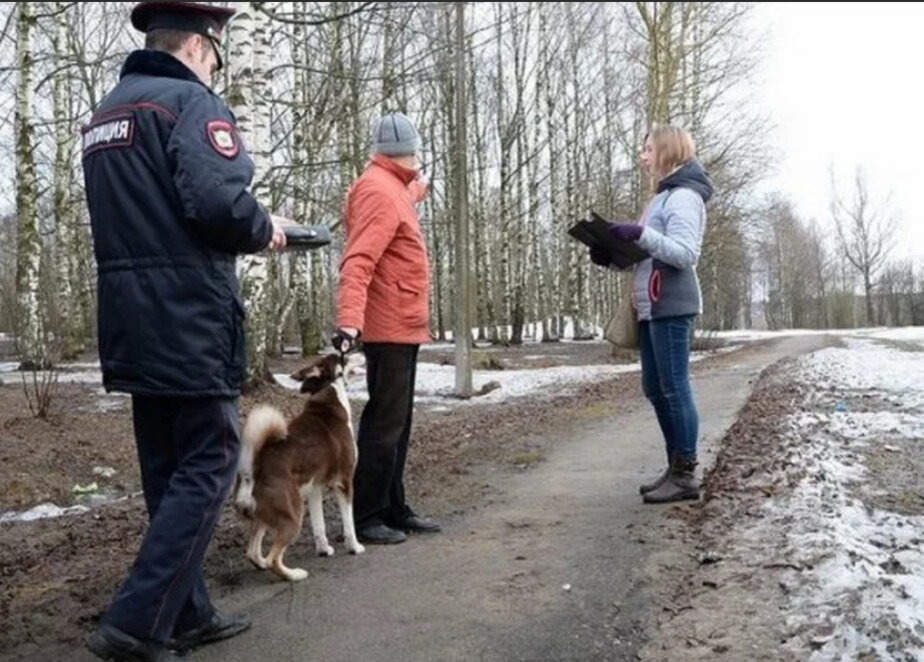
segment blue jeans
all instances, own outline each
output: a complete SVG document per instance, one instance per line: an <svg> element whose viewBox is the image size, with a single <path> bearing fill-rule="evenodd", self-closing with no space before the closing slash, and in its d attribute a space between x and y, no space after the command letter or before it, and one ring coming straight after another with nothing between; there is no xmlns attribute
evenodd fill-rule
<svg viewBox="0 0 924 662"><path fill-rule="evenodd" d="M694 316L689 315L639 322L639 344L641 359L643 392L654 408L665 442L668 456L677 456L688 461L696 461L698 426L698 414L689 381L690 342Z"/></svg>

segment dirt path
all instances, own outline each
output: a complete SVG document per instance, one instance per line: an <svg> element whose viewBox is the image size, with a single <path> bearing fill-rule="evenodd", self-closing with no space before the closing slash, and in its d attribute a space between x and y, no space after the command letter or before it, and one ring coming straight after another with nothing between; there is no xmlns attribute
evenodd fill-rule
<svg viewBox="0 0 924 662"><path fill-rule="evenodd" d="M471 478L482 483L487 496L477 506L459 514L440 513L445 532L435 536L419 536L395 547L369 547L362 557L347 556L340 543L332 560L293 554L288 563L305 567L311 576L297 586L277 582L271 575L247 570L239 587L219 601L223 609L246 609L254 618L254 629L239 638L191 654L192 662L250 662L254 660L352 662L357 660L394 661L593 661L633 659L642 644L647 604L643 566L657 541L658 530L654 525L674 508L642 506L636 484L659 469L662 457L655 420L646 401L636 397L613 416L611 403L587 402L576 425L551 427L529 442L544 459L527 469L486 469ZM816 349L823 341L815 337L785 339L757 348L741 350L696 366L694 384L701 417L704 467L712 462L716 444L733 421L759 371L780 358ZM66 659L83 662L94 659L85 651L72 649Z"/></svg>
<svg viewBox="0 0 924 662"><path fill-rule="evenodd" d="M284 661L321 659L332 662L361 660L454 661L624 660L631 656L640 644L644 600L636 570L655 542L645 526L667 510L642 506L636 492L637 481L660 466L660 449L650 441L658 435L645 401L616 418L599 416L599 403L588 403L586 425L568 432L560 430L543 440L548 460L525 472L485 477L501 495L468 515L447 522L443 535L415 538L399 547L371 547L365 556L307 560L311 578L298 586L282 586L268 577L235 595L227 606L250 609L255 618L255 630L237 640L200 651L191 658L197 662L235 662L269 658ZM749 385L762 369L779 358L818 347L818 339L799 338L782 341L759 352L742 352L698 370L695 383L705 442L706 462L749 393Z"/></svg>

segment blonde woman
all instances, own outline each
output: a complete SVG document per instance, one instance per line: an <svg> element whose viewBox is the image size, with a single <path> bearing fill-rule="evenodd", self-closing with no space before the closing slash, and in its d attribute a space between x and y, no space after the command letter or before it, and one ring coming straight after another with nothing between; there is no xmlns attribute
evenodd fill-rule
<svg viewBox="0 0 924 662"><path fill-rule="evenodd" d="M639 224L612 224L610 232L625 241L634 241L651 256L637 265L634 273L633 304L638 319L643 391L653 406L664 437L669 465L657 480L639 487L646 503L661 503L699 498L699 488L695 478L698 428L698 414L689 381L690 343L695 317L702 312L702 298L696 271L706 224L706 205L714 190L708 175L696 159L694 141L685 130L672 126L657 126L646 137L640 154L642 164L651 178L654 195Z"/></svg>

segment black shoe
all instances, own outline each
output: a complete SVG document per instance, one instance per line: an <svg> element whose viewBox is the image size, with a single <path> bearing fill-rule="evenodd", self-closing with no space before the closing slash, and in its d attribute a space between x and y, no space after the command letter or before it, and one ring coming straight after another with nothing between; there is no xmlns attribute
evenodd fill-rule
<svg viewBox="0 0 924 662"><path fill-rule="evenodd" d="M360 542L371 544L395 544L404 542L407 539L405 534L400 531L387 526L383 524L374 524L357 530L357 537Z"/></svg>
<svg viewBox="0 0 924 662"><path fill-rule="evenodd" d="M137 639L109 625L102 625L98 630L89 636L86 643L88 648L96 655L103 660L117 662L186 662L185 658L179 656L170 650L164 645Z"/></svg>
<svg viewBox="0 0 924 662"><path fill-rule="evenodd" d="M392 522L392 526L397 529L408 532L423 533L435 533L441 531L441 526L435 521L423 518L417 515L412 513L401 519Z"/></svg>
<svg viewBox="0 0 924 662"><path fill-rule="evenodd" d="M167 641L167 646L175 650L186 651L200 646L236 636L251 627L251 619L246 614L235 614L228 616L215 612L209 621L198 627L187 631Z"/></svg>

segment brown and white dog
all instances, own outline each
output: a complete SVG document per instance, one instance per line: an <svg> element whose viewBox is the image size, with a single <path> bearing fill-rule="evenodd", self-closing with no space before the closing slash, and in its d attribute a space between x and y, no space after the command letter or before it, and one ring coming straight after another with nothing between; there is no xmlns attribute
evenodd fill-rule
<svg viewBox="0 0 924 662"><path fill-rule="evenodd" d="M351 411L346 391L346 379L362 362L362 355L351 355L344 367L338 354L323 357L290 376L301 383L301 392L310 394L301 413L287 422L281 412L269 405L259 405L251 411L244 426L234 505L250 525L247 558L260 569L268 568L286 580L297 581L307 578L306 570L286 567L283 561L284 552L300 534L304 517L304 500L307 499L315 547L320 556L331 556L335 552L327 539L322 500L325 487L333 487L339 504L346 547L352 554L360 554L365 550L356 537L352 510L353 488L352 482L358 454L353 431ZM262 555L263 539L268 531L274 538L268 557Z"/></svg>

